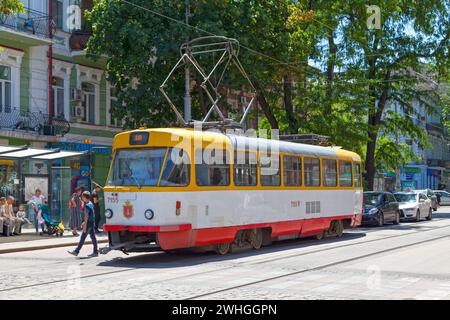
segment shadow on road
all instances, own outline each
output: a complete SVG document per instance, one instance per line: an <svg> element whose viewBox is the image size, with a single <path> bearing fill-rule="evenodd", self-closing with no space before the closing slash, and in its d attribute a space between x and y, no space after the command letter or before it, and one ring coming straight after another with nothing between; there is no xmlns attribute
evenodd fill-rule
<svg viewBox="0 0 450 320"><path fill-rule="evenodd" d="M344 243L351 240L362 238L367 235L363 232L353 233L345 233L342 238L330 237L320 241L315 239L308 238L291 240L287 240L276 242L272 246L261 248L260 250L244 249L238 249L227 255L222 256L212 252L202 253L196 252L189 250L181 250L173 253L157 252L141 254L134 256L127 257L127 256L115 258L110 260L100 262L98 266L129 268L140 268L157 269L164 268L185 267L197 265L210 262L225 262L229 260L233 260L239 258L258 256L262 258L266 255L274 253L281 252L293 249L306 248L310 248L318 245L340 243ZM297 253L300 255L303 253Z"/></svg>

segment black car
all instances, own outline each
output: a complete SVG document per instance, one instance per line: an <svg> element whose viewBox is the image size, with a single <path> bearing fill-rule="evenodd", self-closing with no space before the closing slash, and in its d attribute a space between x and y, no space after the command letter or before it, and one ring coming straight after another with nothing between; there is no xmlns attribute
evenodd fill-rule
<svg viewBox="0 0 450 320"><path fill-rule="evenodd" d="M395 197L392 193L386 192L364 192L364 212L362 221L362 225L372 225L383 226L386 222L391 222L395 224L399 224L400 220L400 214L399 205Z"/></svg>

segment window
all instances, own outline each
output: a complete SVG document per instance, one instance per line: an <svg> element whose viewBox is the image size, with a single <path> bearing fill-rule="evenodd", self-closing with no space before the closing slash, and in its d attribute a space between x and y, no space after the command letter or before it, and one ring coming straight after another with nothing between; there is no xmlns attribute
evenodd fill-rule
<svg viewBox="0 0 450 320"><path fill-rule="evenodd" d="M348 161L339 161L339 176L340 186L343 187L351 187L352 185L353 180L352 175L352 163Z"/></svg>
<svg viewBox="0 0 450 320"><path fill-rule="evenodd" d="M83 98L82 103L82 112L81 117L82 121L89 122L87 123L95 124L96 99L95 94L95 87L93 84L87 83L82 83Z"/></svg>
<svg viewBox="0 0 450 320"><path fill-rule="evenodd" d="M63 2L58 0L52 0L52 18L58 29L63 29Z"/></svg>
<svg viewBox="0 0 450 320"><path fill-rule="evenodd" d="M228 186L230 183L230 169L228 153L224 150L217 149L213 149L206 152L203 150L197 150L195 155L197 163L201 159L202 164L196 164L196 181L198 186Z"/></svg>
<svg viewBox="0 0 450 320"><path fill-rule="evenodd" d="M114 158L112 169L111 176L108 180L108 185L119 186L157 186L158 181L166 152L166 148L142 148L140 149L122 149L117 152Z"/></svg>
<svg viewBox="0 0 450 320"><path fill-rule="evenodd" d="M359 163L354 163L354 186L357 187L361 187L361 164Z"/></svg>
<svg viewBox="0 0 450 320"><path fill-rule="evenodd" d="M283 163L284 167L284 182L285 186L301 186L302 184L302 179L301 172L302 168L301 159L300 157L292 156L285 156L283 157L284 161Z"/></svg>
<svg viewBox="0 0 450 320"><path fill-rule="evenodd" d="M236 186L257 186L257 157L256 152L250 152L236 151L234 155L234 182Z"/></svg>
<svg viewBox="0 0 450 320"><path fill-rule="evenodd" d="M333 187L337 186L337 165L336 160L322 160L323 176L323 185L329 187Z"/></svg>
<svg viewBox="0 0 450 320"><path fill-rule="evenodd" d="M110 101L109 112L109 116L110 122L109 120L109 125L114 126L119 126L119 122L117 118L115 117L113 117L113 108L117 108L118 106L117 92L115 88L113 87L111 87L110 92Z"/></svg>
<svg viewBox="0 0 450 320"><path fill-rule="evenodd" d="M190 163L188 154L181 149L177 148L170 148L168 151L167 157L164 168L161 178L159 186L169 187L180 186L188 186L190 179Z"/></svg>
<svg viewBox="0 0 450 320"><path fill-rule="evenodd" d="M60 78L54 77L53 78L53 113L52 115L58 118L64 118L64 80Z"/></svg>
<svg viewBox="0 0 450 320"><path fill-rule="evenodd" d="M320 186L320 160L317 158L309 158L305 157L304 160L305 182L305 186Z"/></svg>
<svg viewBox="0 0 450 320"><path fill-rule="evenodd" d="M260 155L260 176L261 186L280 186L281 182L280 171L280 159L279 155L274 155L262 153Z"/></svg>
<svg viewBox="0 0 450 320"><path fill-rule="evenodd" d="M11 68L6 66L1 66L0 64L0 112L10 113L12 109L12 93L11 72Z"/></svg>

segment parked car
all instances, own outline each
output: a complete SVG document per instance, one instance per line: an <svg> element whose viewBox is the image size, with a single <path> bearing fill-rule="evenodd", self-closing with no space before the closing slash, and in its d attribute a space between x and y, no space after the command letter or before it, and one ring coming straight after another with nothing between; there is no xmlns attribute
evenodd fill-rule
<svg viewBox="0 0 450 320"><path fill-rule="evenodd" d="M431 205L433 210L436 211L439 205L437 197L434 192L430 189L427 189L423 190L417 190L413 192L419 193L423 193L427 195L427 196L431 201Z"/></svg>
<svg viewBox="0 0 450 320"><path fill-rule="evenodd" d="M399 205L395 197L392 193L386 192L364 192L364 214L362 220L362 225L372 225L383 226L385 223L390 222L397 224L400 222L400 216Z"/></svg>
<svg viewBox="0 0 450 320"><path fill-rule="evenodd" d="M394 194L399 203L399 207L401 216L401 219L413 219L416 221L420 221L424 216L427 220L431 220L433 211L432 208L431 199L428 198L425 193L415 192L400 192Z"/></svg>
<svg viewBox="0 0 450 320"><path fill-rule="evenodd" d="M439 205L450 205L450 193L446 191L442 190L434 190L433 192L437 195L441 196L440 197L440 200Z"/></svg>

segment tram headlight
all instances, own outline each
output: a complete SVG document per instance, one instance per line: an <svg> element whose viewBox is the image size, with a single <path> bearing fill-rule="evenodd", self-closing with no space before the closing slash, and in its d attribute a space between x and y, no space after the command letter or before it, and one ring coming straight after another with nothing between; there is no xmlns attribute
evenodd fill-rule
<svg viewBox="0 0 450 320"><path fill-rule="evenodd" d="M107 209L106 211L105 209L105 216L107 219L111 219L113 215L113 211L111 209Z"/></svg>
<svg viewBox="0 0 450 320"><path fill-rule="evenodd" d="M153 210L149 209L147 209L144 214L145 218L149 220L152 220L154 218L154 214Z"/></svg>

